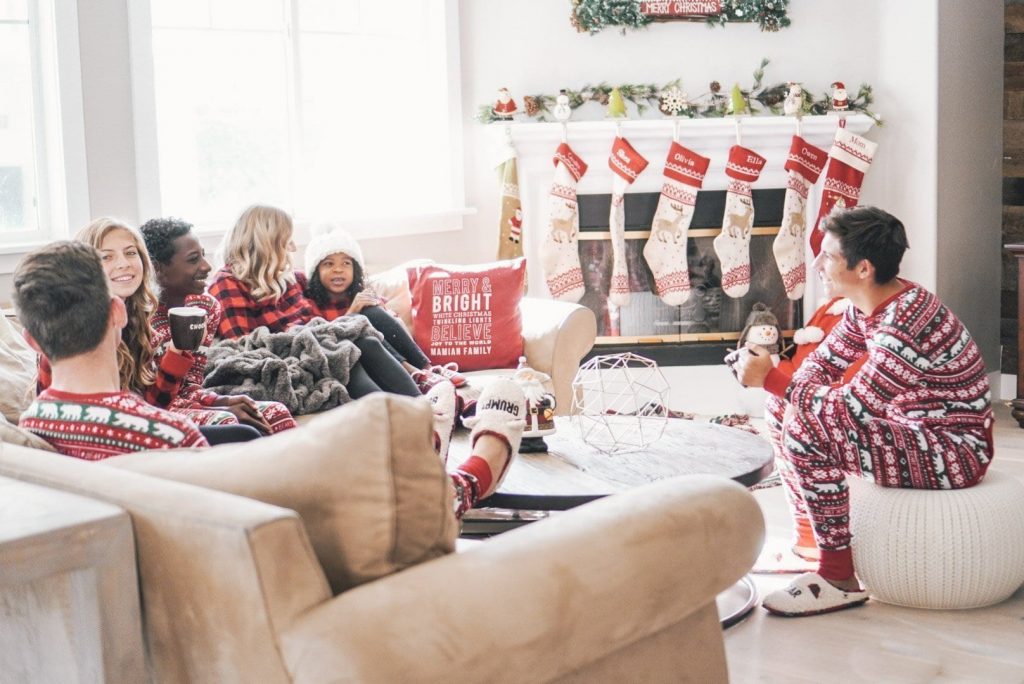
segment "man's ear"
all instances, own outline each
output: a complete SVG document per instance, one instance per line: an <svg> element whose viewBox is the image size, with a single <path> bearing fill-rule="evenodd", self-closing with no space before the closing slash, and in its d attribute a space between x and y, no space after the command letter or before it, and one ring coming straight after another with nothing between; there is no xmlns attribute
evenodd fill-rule
<svg viewBox="0 0 1024 684"><path fill-rule="evenodd" d="M111 297L110 318L109 323L115 326L119 331L127 325L128 319L127 311L125 303L119 296L114 295Z"/></svg>
<svg viewBox="0 0 1024 684"><path fill-rule="evenodd" d="M857 264L856 268L857 274L860 279L874 279L874 273L875 269L873 264L867 259L863 259Z"/></svg>
<svg viewBox="0 0 1024 684"><path fill-rule="evenodd" d="M22 335L27 344L35 351L40 354L45 355L40 346L34 338L27 329L23 329Z"/></svg>

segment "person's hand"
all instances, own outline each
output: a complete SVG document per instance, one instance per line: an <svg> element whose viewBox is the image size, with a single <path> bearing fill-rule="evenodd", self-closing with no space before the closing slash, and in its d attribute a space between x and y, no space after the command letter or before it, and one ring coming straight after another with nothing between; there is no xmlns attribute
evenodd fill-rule
<svg viewBox="0 0 1024 684"><path fill-rule="evenodd" d="M257 429L263 434L271 433L271 427L259 411L255 401L246 395L226 395L218 398L212 405L225 410L233 414L241 424L248 425Z"/></svg>
<svg viewBox="0 0 1024 684"><path fill-rule="evenodd" d="M763 387L768 374L774 366L770 354L764 349L756 345L748 345L745 349L741 350L736 361L732 366L735 375L744 387Z"/></svg>
<svg viewBox="0 0 1024 684"><path fill-rule="evenodd" d="M358 313L367 307L379 305L380 301L378 296L370 290L363 290L354 297L348 313Z"/></svg>

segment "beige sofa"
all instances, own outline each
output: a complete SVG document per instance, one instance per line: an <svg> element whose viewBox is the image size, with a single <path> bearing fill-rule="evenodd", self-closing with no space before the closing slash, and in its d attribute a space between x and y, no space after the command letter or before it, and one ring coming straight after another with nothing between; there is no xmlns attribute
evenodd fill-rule
<svg viewBox="0 0 1024 684"><path fill-rule="evenodd" d="M453 553L457 526L451 514L450 483L431 448L431 413L426 401L379 394L321 414L302 428L241 445L224 445L207 450L138 453L94 464L13 444L0 444L0 475L81 494L121 506L130 514L136 543L147 662L151 679L160 682L723 682L728 676L714 596L740 578L754 562L765 532L760 510L748 491L730 481L704 476L669 480L610 497L486 541L465 552ZM121 671L107 671L106 681L128 681Z"/></svg>
<svg viewBox="0 0 1024 684"><path fill-rule="evenodd" d="M526 296L521 300L520 309L522 315L524 350L529 366L551 376L551 390L556 400L555 415L567 415L571 406L572 395L571 384L581 360L592 348L597 335L596 318L591 310L578 304ZM388 300L388 306L398 314L408 329L412 327L411 298L408 284L407 267L417 263L431 263L424 261L404 264L370 277L367 285ZM470 384L476 392L487 383L488 378L503 373L502 370L469 372Z"/></svg>

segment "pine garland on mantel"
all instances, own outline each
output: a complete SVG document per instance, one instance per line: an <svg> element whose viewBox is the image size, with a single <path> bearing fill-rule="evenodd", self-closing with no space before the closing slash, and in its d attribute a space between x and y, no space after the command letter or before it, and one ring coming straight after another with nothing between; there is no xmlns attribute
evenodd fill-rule
<svg viewBox="0 0 1024 684"><path fill-rule="evenodd" d="M593 85L588 84L577 90L566 89L570 107L575 110L589 101L606 107L613 89L617 87L624 100L634 103L638 114L642 114L650 107L657 107L664 92L683 87L681 79L676 79L659 87L652 83L610 85L604 82ZM749 89L741 90L751 115L766 114L783 115L782 105L789 88L789 83L780 83L767 87L763 83L765 67L771 62L764 58L759 67L753 72L754 82ZM711 81L707 92L692 100L686 97L686 106L678 113L680 118L721 118L728 114L729 94L719 81ZM523 115L539 122L549 121L557 95L535 94L523 97ZM874 103L872 85L861 83L855 97L850 97L848 113L865 113L881 126L881 117L868 108ZM804 87L802 111L804 115L823 115L831 111L831 93L825 92L817 99ZM494 114L492 104L480 105L476 118L481 124L504 120Z"/></svg>
<svg viewBox="0 0 1024 684"><path fill-rule="evenodd" d="M623 34L629 29L637 29L645 27L658 19L641 12L640 0L573 0L571 21L578 31L594 34L610 26L620 27ZM788 0L721 0L721 14L702 18L710 26L722 26L731 21L758 23L762 31L774 32L789 26L791 22L787 15Z"/></svg>

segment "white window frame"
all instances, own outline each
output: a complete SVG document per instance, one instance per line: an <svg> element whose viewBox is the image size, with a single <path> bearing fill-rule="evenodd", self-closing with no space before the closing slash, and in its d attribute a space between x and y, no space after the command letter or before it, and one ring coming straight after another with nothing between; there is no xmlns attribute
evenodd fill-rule
<svg viewBox="0 0 1024 684"><path fill-rule="evenodd" d="M476 211L465 207L463 140L458 0L442 0L444 15L447 82L446 103L449 113L452 196L453 207L445 211L410 215L382 215L372 220L339 221L356 239L390 237L463 230L463 218ZM130 45L137 194L141 220L164 215L161 199L156 106L152 44L152 20L149 0L132 0L128 4L129 41ZM196 232L202 237L211 238L222 236L231 227L222 225L195 225ZM308 242L310 226L304 217L298 216L295 222L295 241L301 245ZM290 66L293 78L298 72L298 62L293 58ZM289 8L295 7L290 0L286 0ZM299 118L292 116L293 126ZM290 107L299 106L293 100ZM293 52L297 52L293 38Z"/></svg>
<svg viewBox="0 0 1024 684"><path fill-rule="evenodd" d="M90 217L78 28L78 8L76 0L28 0L32 73L38 157L35 181L38 185L40 227L0 244L0 273L11 274L23 255L54 240L70 237L72 226L86 225Z"/></svg>

